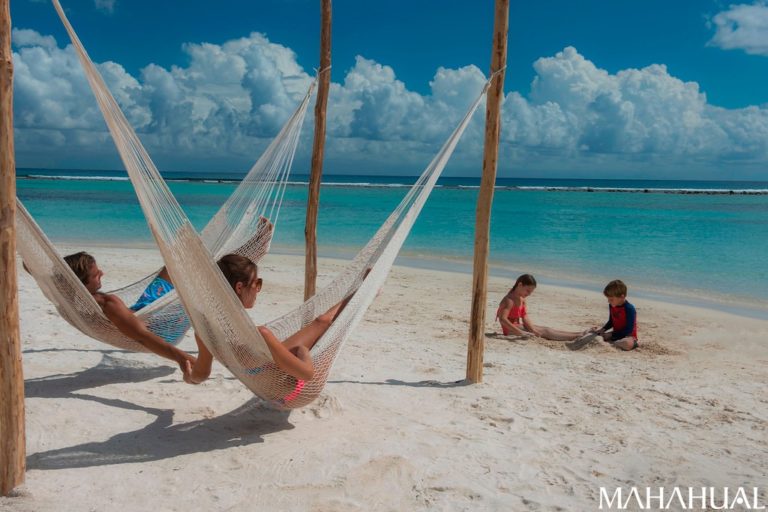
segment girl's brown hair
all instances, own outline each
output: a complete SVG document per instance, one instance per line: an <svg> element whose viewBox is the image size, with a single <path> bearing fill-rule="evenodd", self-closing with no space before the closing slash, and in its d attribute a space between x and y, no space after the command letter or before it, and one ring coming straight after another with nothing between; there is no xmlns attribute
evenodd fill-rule
<svg viewBox="0 0 768 512"><path fill-rule="evenodd" d="M534 277L530 274L523 274L518 277L512 289L515 290L519 285L526 286L531 286L536 287L537 283Z"/></svg>
<svg viewBox="0 0 768 512"><path fill-rule="evenodd" d="M88 276L90 268L95 262L95 258L86 252L81 251L70 255L68 255L63 258L78 278L84 285L88 285Z"/></svg>
<svg viewBox="0 0 768 512"><path fill-rule="evenodd" d="M227 254L218 261L218 265L227 280L234 290L237 283L239 282L246 286L250 285L257 276L257 266L249 258L235 254Z"/></svg>

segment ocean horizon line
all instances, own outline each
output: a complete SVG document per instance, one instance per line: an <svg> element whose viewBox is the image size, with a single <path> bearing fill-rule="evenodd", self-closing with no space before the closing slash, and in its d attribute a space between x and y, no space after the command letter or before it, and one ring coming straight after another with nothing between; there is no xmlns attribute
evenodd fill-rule
<svg viewBox="0 0 768 512"><path fill-rule="evenodd" d="M506 190L551 192L646 193L723 195L768 195L768 181L720 180L687 180L580 178L512 178L502 177L496 179L495 190ZM114 181L129 181L126 171L104 170L92 170L23 168L17 170L17 178L24 180ZM387 188L404 188L412 186L418 176L361 174L328 174L323 175L323 186L334 187ZM212 174L181 172L160 173L168 182L183 183L236 184L242 181L244 175L240 173L221 172ZM441 177L437 184L437 188L480 189L480 177L455 177ZM290 186L308 186L310 175L298 173L286 182Z"/></svg>

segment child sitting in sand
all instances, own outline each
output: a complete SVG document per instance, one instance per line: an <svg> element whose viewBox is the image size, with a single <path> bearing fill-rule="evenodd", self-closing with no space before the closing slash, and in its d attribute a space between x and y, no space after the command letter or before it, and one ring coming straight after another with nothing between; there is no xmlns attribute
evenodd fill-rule
<svg viewBox="0 0 768 512"><path fill-rule="evenodd" d="M102 285L101 280L104 273L98 266L94 257L84 251L63 257L66 262L92 295L107 317L117 328L121 333L138 342L152 352L177 363L185 376L188 370L187 364L195 361L194 357L168 343L162 338L148 329L145 323L134 314L139 310L166 293L173 288L165 268L158 276L146 289L139 302L130 308L117 295L107 294L99 291ZM161 281L166 284L157 285Z"/></svg>
<svg viewBox="0 0 768 512"><path fill-rule="evenodd" d="M537 336L545 339L557 341L571 341L585 334L581 332L570 332L557 330L547 327L534 325L527 314L526 305L526 298L532 294L538 284L531 274L524 274L518 277L513 287L501 301L497 311L497 318L502 326L503 335L530 336Z"/></svg>
<svg viewBox="0 0 768 512"><path fill-rule="evenodd" d="M626 300L627 286L620 280L613 280L603 289L609 305L609 319L602 328L593 328L595 333L602 336L604 340L626 351L634 350L638 347L637 330L637 317L635 307Z"/></svg>
<svg viewBox="0 0 768 512"><path fill-rule="evenodd" d="M283 371L301 381L311 380L314 376L314 365L309 351L327 330L351 298L351 296L334 306L297 332L281 342L270 329L265 326L257 327L269 349L275 364ZM256 265L250 259L234 254L228 254L218 261L219 267L245 308L250 310L255 304L257 295L262 287L262 279L258 277ZM193 384L201 383L209 377L214 357L196 333L195 337L199 350L197 362L187 364L188 370L184 381Z"/></svg>

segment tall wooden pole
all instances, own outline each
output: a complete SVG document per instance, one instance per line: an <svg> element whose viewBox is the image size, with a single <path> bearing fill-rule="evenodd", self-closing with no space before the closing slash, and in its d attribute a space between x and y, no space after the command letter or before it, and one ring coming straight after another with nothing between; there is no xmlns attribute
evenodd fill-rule
<svg viewBox="0 0 768 512"><path fill-rule="evenodd" d="M489 250L490 217L496 176L500 127L500 110L503 97L504 69L506 65L509 6L509 0L496 0L493 46L491 58L491 75L501 70L492 83L487 94L486 123L483 164L483 170L476 212L476 229L474 249L473 289L467 362L467 380L474 383L482 382L486 299L487 295L487 262Z"/></svg>
<svg viewBox="0 0 768 512"><path fill-rule="evenodd" d="M9 0L0 0L0 495L7 496L16 487L24 482L25 466L24 391L19 330L18 292L15 256L16 249L15 234L16 195L13 132L13 66L11 48L11 28Z"/></svg>
<svg viewBox="0 0 768 512"><path fill-rule="evenodd" d="M322 176L324 147L326 131L326 109L330 84L331 48L331 0L321 0L321 41L319 81L315 107L315 124L314 137L305 228L306 251L305 258L305 277L304 300L308 299L315 294L317 270L317 239L316 232L319 203L320 185Z"/></svg>

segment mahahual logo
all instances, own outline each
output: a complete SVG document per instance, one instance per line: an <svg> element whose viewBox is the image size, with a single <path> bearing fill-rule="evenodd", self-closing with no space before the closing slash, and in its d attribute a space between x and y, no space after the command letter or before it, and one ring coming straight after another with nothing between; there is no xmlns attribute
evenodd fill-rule
<svg viewBox="0 0 768 512"><path fill-rule="evenodd" d="M709 487L674 487L668 491L663 487L649 487L643 488L631 487L625 496L623 488L617 487L611 496L606 488L600 487L599 510L626 510L629 506L642 510L766 510L766 506L760 498L760 491L758 487L746 488L742 487L734 488L725 487L721 488Z"/></svg>

